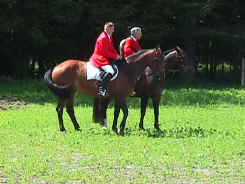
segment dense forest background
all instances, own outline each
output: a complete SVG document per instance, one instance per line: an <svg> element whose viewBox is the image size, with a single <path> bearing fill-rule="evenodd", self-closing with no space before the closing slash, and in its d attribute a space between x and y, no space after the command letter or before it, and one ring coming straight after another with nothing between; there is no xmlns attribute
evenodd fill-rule
<svg viewBox="0 0 245 184"><path fill-rule="evenodd" d="M142 48L151 48L160 44L162 49L169 49L178 45L186 50L191 59L197 64L199 75L206 79L216 81L225 79L227 75L230 81L236 82L240 81L241 65L242 58L245 57L245 0L191 0L187 1L179 0L153 0L149 1L135 0L104 0L102 1L94 0L0 0L0 55L1 59L0 76L8 76L21 79L24 78L37 78L42 77L47 68L69 58L87 60L92 53L96 37L103 29L104 22L113 21L116 25L114 36L116 47L122 39L129 35L130 28L134 26L139 26L143 27Z"/></svg>

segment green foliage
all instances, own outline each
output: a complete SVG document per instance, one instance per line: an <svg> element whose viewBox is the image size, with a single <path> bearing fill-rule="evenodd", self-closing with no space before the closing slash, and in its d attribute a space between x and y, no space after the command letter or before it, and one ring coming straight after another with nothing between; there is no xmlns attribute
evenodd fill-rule
<svg viewBox="0 0 245 184"><path fill-rule="evenodd" d="M236 0L227 1L223 0L213 0L183 1L179 0L169 1L162 0L144 1L115 1L107 0L101 1L87 0L65 0L41 1L21 0L17 1L3 0L0 3L0 37L1 41L0 46L0 55L3 61L5 61L0 69L0 75L8 75L18 77L24 77L37 76L42 76L47 68L60 62L65 59L69 58L88 59L92 52L96 36L103 30L103 26L106 21L112 21L116 23L115 40L116 46L124 38L129 35L130 28L134 26L141 26L143 29L142 48L150 48L160 44L163 49L168 49L179 45L186 50L191 59L196 60L198 63L207 64L207 76L212 75L216 72L218 65L229 64L234 68L234 72L239 73L241 57L243 56L243 45L245 38L245 32L244 27L245 21L244 2ZM32 63L36 63L38 67L35 71Z"/></svg>

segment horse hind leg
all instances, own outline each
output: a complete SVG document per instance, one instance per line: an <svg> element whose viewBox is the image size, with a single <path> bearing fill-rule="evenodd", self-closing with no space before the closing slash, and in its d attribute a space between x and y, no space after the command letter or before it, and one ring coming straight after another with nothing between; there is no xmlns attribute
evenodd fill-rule
<svg viewBox="0 0 245 184"><path fill-rule="evenodd" d="M64 126L63 119L63 109L65 105L66 101L63 99L59 99L56 109L58 117L59 123L59 127L61 132L66 132L66 130Z"/></svg>
<svg viewBox="0 0 245 184"><path fill-rule="evenodd" d="M77 122L74 112L74 101L75 91L68 100L66 104L66 110L74 126L75 130L80 131L80 127L78 123Z"/></svg>

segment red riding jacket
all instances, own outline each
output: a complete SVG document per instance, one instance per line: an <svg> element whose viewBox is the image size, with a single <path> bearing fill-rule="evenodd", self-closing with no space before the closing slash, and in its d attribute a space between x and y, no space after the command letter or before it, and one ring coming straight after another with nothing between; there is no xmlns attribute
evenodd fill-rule
<svg viewBox="0 0 245 184"><path fill-rule="evenodd" d="M133 54L142 49L141 48L139 41L134 39L135 38L130 37L126 39L123 50L124 56L124 58L128 57L128 56Z"/></svg>
<svg viewBox="0 0 245 184"><path fill-rule="evenodd" d="M107 33L103 31L99 36L96 41L93 54L92 55L89 60L93 63L94 66L99 67L106 65L112 64L111 63L109 60L110 59L117 59L118 53L116 49L114 47L114 42L113 38L110 39L107 34Z"/></svg>

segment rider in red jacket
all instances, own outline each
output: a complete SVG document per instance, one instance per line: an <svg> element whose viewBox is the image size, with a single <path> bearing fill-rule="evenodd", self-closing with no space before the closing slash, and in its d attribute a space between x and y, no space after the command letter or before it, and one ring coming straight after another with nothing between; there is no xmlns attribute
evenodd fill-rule
<svg viewBox="0 0 245 184"><path fill-rule="evenodd" d="M89 60L91 61L93 65L105 71L105 74L102 76L102 80L101 84L98 89L98 93L103 96L107 96L108 95L107 88L107 83L112 77L114 73L114 71L111 65L111 61L109 60L117 60L121 59L117 51L114 46L114 43L112 35L114 31L114 24L111 22L107 22L104 26L104 30L99 36L96 41L93 54L92 55Z"/></svg>
<svg viewBox="0 0 245 184"><path fill-rule="evenodd" d="M141 39L142 35L141 28L139 27L134 27L129 31L131 32L131 36L121 41L120 44L119 51L120 49L120 55L123 55L123 58L126 60L128 56L129 56L141 50L141 46L139 40ZM135 91L134 91L132 95L134 95L136 94Z"/></svg>
<svg viewBox="0 0 245 184"><path fill-rule="evenodd" d="M131 32L131 36L126 39L123 49L123 57L126 59L128 56L133 54L140 50L141 50L141 46L139 40L141 39L142 35L141 28L139 27L133 27L130 32Z"/></svg>

